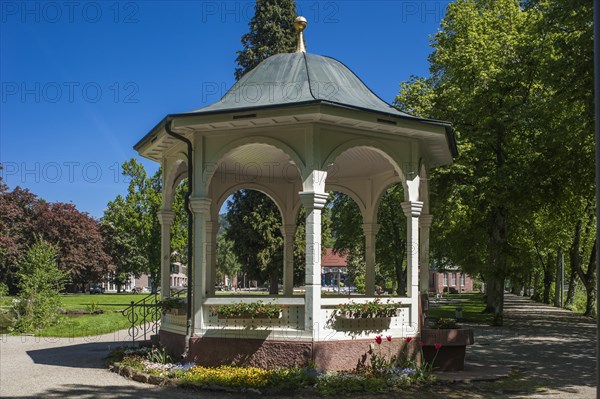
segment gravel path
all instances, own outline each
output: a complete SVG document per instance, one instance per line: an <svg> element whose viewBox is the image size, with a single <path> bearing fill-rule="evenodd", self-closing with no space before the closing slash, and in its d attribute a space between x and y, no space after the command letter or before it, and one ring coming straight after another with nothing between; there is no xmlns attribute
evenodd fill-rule
<svg viewBox="0 0 600 399"><path fill-rule="evenodd" d="M512 295L506 295L505 327L501 328L474 325L476 344L468 348L467 361L475 364L510 365L517 373L505 381L434 386L408 394L412 398L556 398L593 399L595 395L595 323L591 320L566 311L543 305ZM195 392L178 389L157 387L133 382L108 371L104 364L104 358L112 348L122 345L127 338L126 331L94 337L70 338L43 338L0 335L0 398L183 398L213 399L250 397L245 395L216 392ZM386 397L406 397L407 393L386 395Z"/></svg>

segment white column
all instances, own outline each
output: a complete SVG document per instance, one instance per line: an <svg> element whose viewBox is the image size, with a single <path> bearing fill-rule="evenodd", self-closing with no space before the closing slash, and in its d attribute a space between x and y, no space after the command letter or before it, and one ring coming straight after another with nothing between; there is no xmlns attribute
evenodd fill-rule
<svg viewBox="0 0 600 399"><path fill-rule="evenodd" d="M219 222L212 221L210 222L206 222L206 235L207 248L206 265L205 265L207 285L208 295L215 296L216 267L217 245L217 234L220 226Z"/></svg>
<svg viewBox="0 0 600 399"><path fill-rule="evenodd" d="M193 226L194 233L193 242L193 273L193 281L187 283L192 284L193 290L193 323L194 333L201 334L204 326L202 303L207 294L207 288L205 268L205 262L207 251L206 240L207 222L210 217L210 213L211 199L204 197L194 197L190 199L190 204L194 215Z"/></svg>
<svg viewBox="0 0 600 399"><path fill-rule="evenodd" d="M417 201L402 202L402 207L407 219L407 294L411 299L410 323L415 333L418 331L419 311L419 264L419 217L424 203Z"/></svg>
<svg viewBox="0 0 600 399"><path fill-rule="evenodd" d="M365 237L365 264L366 268L365 272L365 291L367 296L373 296L375 291L375 275L376 253L376 236L380 226L379 224L371 223L364 223L362 226Z"/></svg>
<svg viewBox="0 0 600 399"><path fill-rule="evenodd" d="M284 248L283 271L283 295L288 296L293 295L293 280L294 242L296 227L296 225L283 225L281 230L284 240Z"/></svg>
<svg viewBox="0 0 600 399"><path fill-rule="evenodd" d="M419 219L420 231L420 292L423 294L427 294L429 287L429 245L430 229L432 222L432 215L421 215Z"/></svg>
<svg viewBox="0 0 600 399"><path fill-rule="evenodd" d="M328 196L324 189L326 176L326 172L322 171L313 171L304 184L305 191L299 193L302 203L306 210L306 254L305 307L305 331L312 335L312 340L318 340L319 336L319 330L322 329L320 317L321 303L321 211L325 204Z"/></svg>
<svg viewBox="0 0 600 399"><path fill-rule="evenodd" d="M170 273L171 261L170 263L171 248L170 244L171 238L171 227L173 223L175 215L174 211L164 210L160 210L157 215L161 228L161 299L167 299L170 295Z"/></svg>

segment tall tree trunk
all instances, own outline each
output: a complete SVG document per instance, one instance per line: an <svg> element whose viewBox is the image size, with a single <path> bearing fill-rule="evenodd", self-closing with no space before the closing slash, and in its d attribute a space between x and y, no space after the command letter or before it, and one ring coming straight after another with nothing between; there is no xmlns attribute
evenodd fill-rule
<svg viewBox="0 0 600 399"><path fill-rule="evenodd" d="M591 252L590 259L588 265L588 269L586 273L586 278L584 283L586 291L586 307L584 315L592 317L595 313L596 297L596 282L595 278L596 260L596 254L597 244L595 240L594 246Z"/></svg>
<svg viewBox="0 0 600 399"><path fill-rule="evenodd" d="M401 250L399 254L395 267L395 271L397 284L396 291L398 296L406 296L406 285L405 272L403 268L405 250Z"/></svg>
<svg viewBox="0 0 600 399"><path fill-rule="evenodd" d="M563 253L562 248L558 248L557 254L555 276L554 304L555 307L560 307L564 304L561 303L562 292L563 264L562 266L563 257Z"/></svg>
<svg viewBox="0 0 600 399"><path fill-rule="evenodd" d="M589 316L593 316L596 296L595 277L597 241L595 239L588 264L588 268L586 272L584 272L582 267L583 259L580 248L580 242L582 226L582 222L580 219L576 225L573 241L570 252L571 252L571 268L576 271L576 272L583 284L586 291L586 307L584 315Z"/></svg>
<svg viewBox="0 0 600 399"><path fill-rule="evenodd" d="M277 272L278 271L272 271L269 276L270 277L270 281L269 294L272 295L277 295L279 292L279 286L278 288L279 280L279 276Z"/></svg>
<svg viewBox="0 0 600 399"><path fill-rule="evenodd" d="M504 288L505 282L504 278L496 278L494 288L495 292L493 305L494 307L494 315L493 324L497 326L503 326L503 316L504 294Z"/></svg>
<svg viewBox="0 0 600 399"><path fill-rule="evenodd" d="M507 256L508 250L508 210L502 206L497 206L491 209L490 218L489 241L489 271L493 278L493 285L490 290L491 299L488 294L488 306L493 306L494 321L494 325L502 325L503 321L504 288L505 278L508 268L508 260ZM504 160L504 154L500 150L499 157L499 164L503 164ZM502 143L500 139L499 145Z"/></svg>
<svg viewBox="0 0 600 399"><path fill-rule="evenodd" d="M544 268L544 276L543 299L543 303L550 304L550 294L552 286L554 279L552 264L552 256L549 252L546 258L548 258Z"/></svg>
<svg viewBox="0 0 600 399"><path fill-rule="evenodd" d="M483 312L493 314L493 325L502 325L503 321L504 290L505 281L504 278L496 276L490 276L487 278L486 289L486 307Z"/></svg>
<svg viewBox="0 0 600 399"><path fill-rule="evenodd" d="M587 316L593 317L595 314L595 310L596 292L595 287L593 282L592 285L587 287L586 288L586 306L585 310L584 315Z"/></svg>
<svg viewBox="0 0 600 399"><path fill-rule="evenodd" d="M577 273L575 269L571 268L571 270L569 280L569 286L564 305L565 307L569 307L573 305L574 303L574 296L576 291L577 285Z"/></svg>

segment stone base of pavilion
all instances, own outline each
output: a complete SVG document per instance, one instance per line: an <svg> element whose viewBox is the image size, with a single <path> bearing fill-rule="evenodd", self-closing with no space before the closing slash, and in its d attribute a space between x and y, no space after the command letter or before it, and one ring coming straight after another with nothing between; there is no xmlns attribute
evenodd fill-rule
<svg viewBox="0 0 600 399"><path fill-rule="evenodd" d="M381 355L400 353L401 355L419 359L420 352L416 339L407 344L406 339L398 338L394 339L390 342L385 341L379 348L373 339L334 340L326 341L278 340L266 337L262 339L238 337L225 338L221 337L191 337L188 356L184 361L192 361L203 366L235 365L257 367L269 369L279 367L289 367L313 365L317 370L332 371L354 370L369 363L371 351L377 352L381 349ZM180 334L162 330L160 334L160 343L174 353L182 353L185 345L185 336Z"/></svg>

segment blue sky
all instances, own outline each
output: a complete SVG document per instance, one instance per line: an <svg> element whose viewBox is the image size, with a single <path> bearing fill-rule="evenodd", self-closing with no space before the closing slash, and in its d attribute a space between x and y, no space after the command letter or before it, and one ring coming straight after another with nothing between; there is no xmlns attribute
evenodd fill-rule
<svg viewBox="0 0 600 399"><path fill-rule="evenodd" d="M236 53L241 47L240 38L248 29L248 22L253 13L253 1L127 1L29 2L0 0L0 161L5 167L2 176L12 189L18 185L27 188L48 201L74 202L79 209L100 218L107 202L126 190L126 183L120 173L121 162L133 157L142 160L149 173L154 173L158 165L140 158L131 147L166 114L192 110L216 101L233 83ZM335 57L352 69L372 90L390 103L398 92L399 83L414 75L426 75L428 71L427 56L430 52L429 40L439 27L447 2L429 1L298 1L299 12L307 18L309 25L305 33L308 52Z"/></svg>

